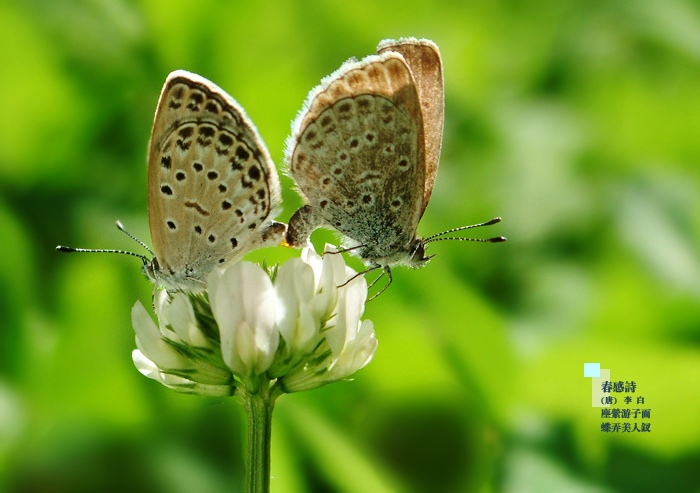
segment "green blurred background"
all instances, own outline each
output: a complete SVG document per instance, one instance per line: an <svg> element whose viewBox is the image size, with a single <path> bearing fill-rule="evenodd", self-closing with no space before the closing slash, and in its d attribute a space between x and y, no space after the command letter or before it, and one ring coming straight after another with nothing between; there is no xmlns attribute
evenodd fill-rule
<svg viewBox="0 0 700 493"><path fill-rule="evenodd" d="M113 226L116 218L149 243L146 203L146 150L157 97L168 72L182 67L213 80L241 103L256 124L279 165L290 126L308 91L349 57L371 55L380 39L410 36L431 38L441 47L445 70L446 120L441 165L433 197L418 231L424 235L502 215L504 222L474 235L507 235L507 244L435 243L429 249L437 257L422 270L395 269L392 288L367 306L366 316L375 322L379 345L374 361L351 381L281 398L274 414L272 491L277 492L453 491L458 492L698 492L700 484L700 5L690 0L441 1L292 1L0 1L0 232L0 490L11 492L227 492L240 490L245 432L236 400L211 400L177 394L140 375L130 362L134 339L129 310L138 299L148 306L153 287L141 276L137 259L117 256L57 254L55 244L141 250ZM600 410L591 407L591 380L583 377L583 362L600 362L614 380L634 380L651 413L651 433L602 434ZM290 180L285 177L283 222L301 204ZM280 248L252 254L255 259L282 260L298 253ZM317 232L316 244L333 237Z"/></svg>

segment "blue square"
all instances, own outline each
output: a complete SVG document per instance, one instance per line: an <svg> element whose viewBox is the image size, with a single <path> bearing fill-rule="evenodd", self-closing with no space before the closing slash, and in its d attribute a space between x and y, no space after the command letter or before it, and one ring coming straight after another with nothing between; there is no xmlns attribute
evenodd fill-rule
<svg viewBox="0 0 700 493"><path fill-rule="evenodd" d="M599 378L600 376L600 363L584 363L584 377L592 377Z"/></svg>

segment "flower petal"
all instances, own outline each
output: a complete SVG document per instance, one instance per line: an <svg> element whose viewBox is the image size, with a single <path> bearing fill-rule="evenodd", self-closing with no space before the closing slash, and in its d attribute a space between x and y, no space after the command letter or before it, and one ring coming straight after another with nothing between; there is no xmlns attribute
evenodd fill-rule
<svg viewBox="0 0 700 493"><path fill-rule="evenodd" d="M132 322L136 335L137 346L141 353L159 368L179 368L189 366L188 360L177 351L169 344L163 340L161 333L141 303L137 301L132 310Z"/></svg>
<svg viewBox="0 0 700 493"><path fill-rule="evenodd" d="M359 327L354 340L346 346L333 365L326 377L328 380L338 380L346 377L367 365L371 360L376 352L377 342L373 324L370 320L365 320Z"/></svg>
<svg viewBox="0 0 700 493"><path fill-rule="evenodd" d="M271 280L265 271L256 265L249 262L239 262L222 272L216 270L208 277L209 295L212 311L220 329L221 347L223 359L233 372L243 378L260 374L267 370L272 363L279 343L279 333L275 327L276 296Z"/></svg>
<svg viewBox="0 0 700 493"><path fill-rule="evenodd" d="M313 267L296 258L288 261L280 267L275 282L275 289L279 303L277 324L280 334L285 340L287 353L301 353L306 354L314 348L321 337L319 333L321 322L311 313L309 306L316 293Z"/></svg>
<svg viewBox="0 0 700 493"><path fill-rule="evenodd" d="M189 296L181 292L171 293L171 298L169 302L161 305L159 319L161 327L166 326L172 327L172 329L181 341L193 346L206 347L210 346L210 342L198 327L193 308Z"/></svg>
<svg viewBox="0 0 700 493"><path fill-rule="evenodd" d="M347 284L338 290L338 303L335 321L335 325L326 332L326 339L334 355L337 359L347 343L355 339L359 325L364 309L364 305L367 295L367 284L363 276L358 276Z"/></svg>

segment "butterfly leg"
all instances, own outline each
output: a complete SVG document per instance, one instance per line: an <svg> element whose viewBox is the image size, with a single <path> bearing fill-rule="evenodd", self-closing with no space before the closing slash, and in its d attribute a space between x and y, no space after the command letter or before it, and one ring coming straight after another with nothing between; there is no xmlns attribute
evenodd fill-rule
<svg viewBox="0 0 700 493"><path fill-rule="evenodd" d="M380 289L377 293L372 296L367 300L368 302L373 300L381 294L391 285L393 281L393 277L389 266L384 266L382 274L381 274L368 286L368 290L386 273L388 277L388 283Z"/></svg>
<svg viewBox="0 0 700 493"><path fill-rule="evenodd" d="M287 245L291 247L300 247L306 244L312 232L319 227L326 223L323 217L319 214L317 209L307 204L297 210L290 219L285 238Z"/></svg>

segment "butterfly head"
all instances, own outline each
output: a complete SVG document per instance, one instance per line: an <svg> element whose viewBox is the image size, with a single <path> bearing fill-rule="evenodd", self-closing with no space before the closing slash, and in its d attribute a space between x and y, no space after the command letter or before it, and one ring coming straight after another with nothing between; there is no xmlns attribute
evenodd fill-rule
<svg viewBox="0 0 700 493"><path fill-rule="evenodd" d="M157 282L158 275L157 274L160 269L157 258L153 257L150 261L144 258L143 260L142 271L145 276L151 281L155 283Z"/></svg>
<svg viewBox="0 0 700 493"><path fill-rule="evenodd" d="M427 264L434 255L426 255L426 243L424 239L420 237L416 237L413 241L410 248L407 263L407 265L413 268L419 268Z"/></svg>

